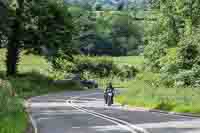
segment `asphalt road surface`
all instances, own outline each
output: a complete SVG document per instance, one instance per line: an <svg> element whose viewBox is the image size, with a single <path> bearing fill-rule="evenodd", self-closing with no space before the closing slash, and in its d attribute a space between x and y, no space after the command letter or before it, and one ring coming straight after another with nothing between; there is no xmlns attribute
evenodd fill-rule
<svg viewBox="0 0 200 133"><path fill-rule="evenodd" d="M113 105L112 107L108 107L104 105L103 96L103 92L100 90L90 90L86 91L66 92L61 93L51 94L43 96L35 97L29 100L30 113L37 125L38 133L144 133L195 133L200 133L200 118L194 118L182 116L162 114L160 113L147 112L142 110L134 109L130 111L119 105Z"/></svg>

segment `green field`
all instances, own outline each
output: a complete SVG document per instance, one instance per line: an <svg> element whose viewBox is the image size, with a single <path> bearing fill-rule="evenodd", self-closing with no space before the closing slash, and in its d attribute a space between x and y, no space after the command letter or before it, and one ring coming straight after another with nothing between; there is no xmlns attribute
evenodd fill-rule
<svg viewBox="0 0 200 133"><path fill-rule="evenodd" d="M48 72L49 66L48 62L42 57L40 56L33 55L31 54L27 55L23 54L26 52L22 52L20 58L21 56L20 60L18 68L19 66L19 72L21 73L35 71L44 72ZM5 66L6 50L4 49L0 49L0 71L5 71Z"/></svg>
<svg viewBox="0 0 200 133"><path fill-rule="evenodd" d="M137 65L142 65L144 62L144 57L142 56L124 56L122 57L115 57L113 58L115 62L115 63L120 64L129 64L139 66Z"/></svg>

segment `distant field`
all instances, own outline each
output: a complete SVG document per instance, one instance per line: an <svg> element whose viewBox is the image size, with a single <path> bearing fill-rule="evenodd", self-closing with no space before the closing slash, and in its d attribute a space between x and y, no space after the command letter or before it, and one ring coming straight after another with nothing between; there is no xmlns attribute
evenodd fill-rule
<svg viewBox="0 0 200 133"><path fill-rule="evenodd" d="M139 65L142 65L144 62L144 57L142 56L124 56L120 57L113 57L113 58L116 63L123 64Z"/></svg>
<svg viewBox="0 0 200 133"><path fill-rule="evenodd" d="M20 72L27 72L34 71L47 72L47 71L49 67L49 65L46 60L42 57L30 54L31 55L24 55L24 51L23 53L22 51L20 60L19 65L19 67L18 65ZM6 50L4 49L0 49L0 71L5 71L6 69L5 64Z"/></svg>

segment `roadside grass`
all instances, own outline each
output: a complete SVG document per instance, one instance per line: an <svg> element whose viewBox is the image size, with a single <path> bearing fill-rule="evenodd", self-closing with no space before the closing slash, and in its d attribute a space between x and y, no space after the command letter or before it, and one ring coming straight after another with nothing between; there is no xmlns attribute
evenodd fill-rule
<svg viewBox="0 0 200 133"><path fill-rule="evenodd" d="M150 109L158 109L168 111L180 112L185 113L200 113L200 105L198 101L199 101L200 97L200 89L198 88L186 87L167 87L161 84L160 75L156 73L144 71L141 67L143 67L144 62L144 58L141 56L130 56L128 57L114 57L114 61L119 64L128 64L135 65L140 68L139 69L140 71L137 75L135 79L121 81L120 79L115 78L115 80L113 80L114 86L121 86L121 88L124 88L122 93L120 95L116 97L116 101L122 104L123 105L128 105L134 107L144 107ZM101 79L99 80L105 84L108 79Z"/></svg>
<svg viewBox="0 0 200 133"><path fill-rule="evenodd" d="M39 56L31 55L24 55L24 52L21 53L21 56L19 64L19 74L15 77L7 77L6 74L5 60L6 50L4 49L0 49L0 133L24 133L27 127L28 119L27 115L21 104L21 102L15 102L18 101L22 101L22 99L26 99L31 97L53 92L63 91L68 90L78 90L82 89L80 85L74 82L71 82L59 84L53 82L55 79L55 75L57 75L57 72L48 71L50 70L50 66L44 58ZM7 90L7 92L3 93L4 91L2 90ZM4 99L6 100L1 100ZM14 107L14 112L13 110Z"/></svg>
<svg viewBox="0 0 200 133"><path fill-rule="evenodd" d="M0 79L0 133L24 133L27 127L28 119L27 115L21 102L22 100L22 99L15 95L14 95L12 86L11 85L9 82Z"/></svg>
<svg viewBox="0 0 200 133"><path fill-rule="evenodd" d="M198 100L199 102L200 96L200 92L199 88L189 88L191 87L183 88L169 88L162 86L153 86L153 85L141 80L133 80L128 82L128 85L126 82L126 86L128 86L128 87L123 94L117 97L117 101L124 105L128 105L138 107L144 107L152 109L159 109L169 111L179 112L190 113L200 113L200 106Z"/></svg>
<svg viewBox="0 0 200 133"><path fill-rule="evenodd" d="M27 124L28 118L26 113L24 112L18 112L14 113L8 113L3 115L5 116L0 116L0 121L1 119L0 126L0 133L25 133L25 131L28 125Z"/></svg>

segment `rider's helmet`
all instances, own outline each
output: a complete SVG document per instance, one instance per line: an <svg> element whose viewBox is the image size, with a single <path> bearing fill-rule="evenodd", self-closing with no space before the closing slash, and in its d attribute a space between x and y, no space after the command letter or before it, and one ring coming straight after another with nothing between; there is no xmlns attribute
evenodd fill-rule
<svg viewBox="0 0 200 133"><path fill-rule="evenodd" d="M111 88L112 88L112 82L109 82L108 87Z"/></svg>

